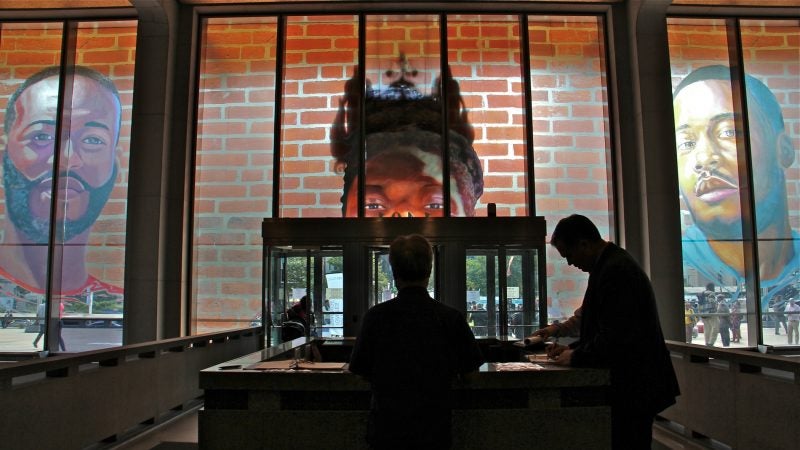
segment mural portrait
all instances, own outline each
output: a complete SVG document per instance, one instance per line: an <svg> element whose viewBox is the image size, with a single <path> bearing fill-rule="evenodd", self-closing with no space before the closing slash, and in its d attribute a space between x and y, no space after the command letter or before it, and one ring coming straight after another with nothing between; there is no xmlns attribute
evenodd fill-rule
<svg viewBox="0 0 800 450"><path fill-rule="evenodd" d="M693 223L685 229L682 243L684 265L695 270L708 281L717 282L721 279L731 292L731 298L737 299L745 285L745 254L743 250L743 212L741 190L748 184L739 177L743 148L737 148L737 142L742 143L739 113L735 112L730 69L722 65L711 65L696 69L683 78L674 90L673 99L680 195ZM787 190L787 171L795 162L795 148L787 132L781 107L772 91L761 80L746 74L744 82L746 95L751 163L755 231L758 241L759 274L762 291L761 303L764 310L773 296L793 287L800 264L800 236L791 228L790 215L791 206Z"/></svg>
<svg viewBox="0 0 800 450"><path fill-rule="evenodd" d="M444 205L442 113L444 101L448 117L448 154L450 194L450 211L452 216L473 216L477 202L483 192L483 175L479 159L472 145L474 137L460 93L458 84L449 73L436 81L431 95L424 95L417 90L412 80L416 72L401 54L398 71L388 71L387 76L397 77L385 90L374 90L367 79L364 116L365 164L364 217L440 217L444 215ZM338 169L344 173L344 192L342 198L342 212L345 217L358 217L358 170L361 126L360 111L360 91L357 80L353 78L346 83L345 92L332 128L331 154L335 157ZM438 88L442 82L447 84L447 100L443 99Z"/></svg>
<svg viewBox="0 0 800 450"><path fill-rule="evenodd" d="M92 229L108 201L118 177L118 158L121 123L121 104L119 92L111 79L93 69L78 66L70 69L71 81L66 97L70 103L59 118L60 68L56 67L46 68L28 77L9 97L3 124L2 177L6 215L0 222L3 238L0 247L0 287L8 307L20 312L34 312L43 300L48 280L48 262L51 236L58 249L57 257L61 275L52 282L53 295L62 297L62 302L76 301L89 304L99 301L121 304L123 292L121 288L102 281L91 274L86 262ZM59 119L62 124L59 161L55 161ZM51 217L57 222L51 228Z"/></svg>

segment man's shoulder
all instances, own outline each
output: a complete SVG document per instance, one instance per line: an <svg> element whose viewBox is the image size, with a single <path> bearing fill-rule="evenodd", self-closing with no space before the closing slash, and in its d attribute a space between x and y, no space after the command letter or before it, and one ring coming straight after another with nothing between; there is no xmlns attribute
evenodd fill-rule
<svg viewBox="0 0 800 450"><path fill-rule="evenodd" d="M613 243L610 243L601 255L600 272L612 272L621 271L630 272L632 271L644 273L639 264L627 250Z"/></svg>
<svg viewBox="0 0 800 450"><path fill-rule="evenodd" d="M439 301L431 300L434 304L434 308L438 309L441 313L449 316L462 318L465 314L453 307L445 304Z"/></svg>

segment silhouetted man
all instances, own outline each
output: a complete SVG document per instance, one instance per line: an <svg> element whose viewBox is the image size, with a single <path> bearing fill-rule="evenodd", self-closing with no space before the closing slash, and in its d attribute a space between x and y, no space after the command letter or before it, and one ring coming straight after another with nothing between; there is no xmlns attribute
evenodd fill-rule
<svg viewBox="0 0 800 450"><path fill-rule="evenodd" d="M558 364L579 367L604 367L610 369L611 391L612 444L614 449L649 449L651 445L653 420L656 414L674 403L679 390L675 373L664 340L656 307L655 295L648 277L633 258L623 249L610 242L603 240L597 228L588 218L576 214L562 219L555 228L550 241L567 263L589 274L588 284L580 310L580 338L568 346L554 344L548 352Z"/></svg>
<svg viewBox="0 0 800 450"><path fill-rule="evenodd" d="M427 290L434 255L429 243L423 236L411 235L398 237L391 245L389 259L395 281L399 291L397 297L372 307L365 316L351 358L349 370L366 378L372 385L372 400L366 440L372 448L386 449L435 448L440 450L451 446L451 415L450 392L452 382L457 376L474 371L482 364L483 359L474 337L462 313L431 298ZM418 340L421 345L411 345L410 340Z"/></svg>

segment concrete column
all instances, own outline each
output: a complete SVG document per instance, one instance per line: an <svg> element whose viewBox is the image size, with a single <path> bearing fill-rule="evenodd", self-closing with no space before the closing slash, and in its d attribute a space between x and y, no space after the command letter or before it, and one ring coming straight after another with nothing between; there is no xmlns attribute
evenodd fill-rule
<svg viewBox="0 0 800 450"><path fill-rule="evenodd" d="M620 241L641 263L650 276L656 293L663 332L667 339L683 341L683 282L680 220L669 60L666 15L670 0L632 0L613 7L610 26L612 57L616 75L618 119L624 117L626 126L616 125L619 138L616 150L616 165L620 169L616 180L619 211Z"/></svg>
<svg viewBox="0 0 800 450"><path fill-rule="evenodd" d="M187 335L184 317L187 287L185 274L186 256L183 233L188 202L186 184L188 170L187 157L188 112L190 107L191 53L193 21L191 11L181 7L176 0L130 0L138 14L137 57L134 82L133 118L132 123L126 252L124 344L128 344Z"/></svg>

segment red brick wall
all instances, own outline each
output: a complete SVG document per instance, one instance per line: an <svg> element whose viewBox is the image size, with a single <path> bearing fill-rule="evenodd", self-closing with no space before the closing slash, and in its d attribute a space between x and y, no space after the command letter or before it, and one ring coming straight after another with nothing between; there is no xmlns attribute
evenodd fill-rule
<svg viewBox="0 0 800 450"><path fill-rule="evenodd" d="M550 233L561 218L573 213L579 213L591 218L598 226L602 235L608 239L610 235L609 223L613 202L611 191L610 138L605 70L603 21L595 17L529 17L529 28L533 111L535 192L536 214L545 217ZM585 288L586 275L567 264L549 244L547 251L548 297L549 315L551 319L568 317L580 306Z"/></svg>
<svg viewBox="0 0 800 450"><path fill-rule="evenodd" d="M195 304L198 329L232 326L233 320L248 321L258 309L261 267L258 220L272 215L272 127L274 92L268 87L274 82L275 26L218 19L207 29L201 87L195 207ZM531 23L537 214L545 216L552 227L558 218L579 210L607 224L609 216L606 99L601 27L596 19L561 18ZM288 21L281 119L280 210L281 217L337 217L341 215L342 173L336 173L330 151L330 130L348 79L353 76L358 59L357 20L355 16L289 17ZM483 166L486 187L476 212L484 215L486 202L496 202L498 215L528 215L526 190L523 89L519 31L517 17L449 16L448 21L448 61L461 90L475 133L474 147ZM439 26L428 16L403 16L377 20L369 16L367 31L367 75L375 88L389 83L383 72L392 68L401 50L420 73L414 80L421 92L428 94L440 68ZM577 283L556 283L548 289L566 301L576 302L581 292ZM551 274L561 275L557 255L549 255ZM225 252L236 251L236 258L224 258Z"/></svg>
<svg viewBox="0 0 800 450"><path fill-rule="evenodd" d="M262 219L272 215L275 95L277 22L273 17L260 20L238 19L210 19L204 31L201 53L201 72L197 132L194 195L192 282L192 313L195 333L247 325L261 309L261 246L260 227Z"/></svg>
<svg viewBox="0 0 800 450"><path fill-rule="evenodd" d="M87 260L90 272L99 279L116 286L123 287L127 190L131 113L136 34L136 21L122 21L118 22L80 22L76 47L76 64L92 68L110 77L116 85L120 93L122 105L122 126L120 136L118 157L119 167L118 178L109 200L93 228L90 238ZM30 23L14 24L3 24L0 33L0 124L4 121L8 98L27 77L46 67L59 64L62 32L61 23ZM5 195L0 184L0 221L7 220L5 213ZM5 149L5 136L3 132L1 146ZM68 268L64 268L65 277L69 272Z"/></svg>

